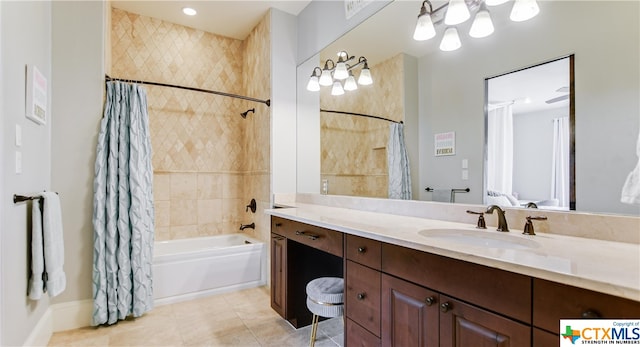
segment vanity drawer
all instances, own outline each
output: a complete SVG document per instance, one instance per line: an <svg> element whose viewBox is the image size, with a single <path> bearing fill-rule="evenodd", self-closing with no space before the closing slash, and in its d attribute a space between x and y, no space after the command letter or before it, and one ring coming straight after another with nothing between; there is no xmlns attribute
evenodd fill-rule
<svg viewBox="0 0 640 347"><path fill-rule="evenodd" d="M346 263L345 303L346 307L346 316L366 329L378 337L380 336L380 321L381 283L381 273L377 271L351 261L347 260Z"/></svg>
<svg viewBox="0 0 640 347"><path fill-rule="evenodd" d="M607 319L640 318L640 302L609 295L554 282L538 279L533 279L533 325L554 333L558 333L560 319L601 318Z"/></svg>
<svg viewBox="0 0 640 347"><path fill-rule="evenodd" d="M363 347L381 347L381 340L377 337L351 320L347 318L346 321L346 341L345 345L350 347L354 346Z"/></svg>
<svg viewBox="0 0 640 347"><path fill-rule="evenodd" d="M398 246L382 243L382 271L392 275L451 296L526 323L531 323L531 277L489 267Z"/></svg>
<svg viewBox="0 0 640 347"><path fill-rule="evenodd" d="M381 242L353 235L346 235L346 249L345 253L347 259L365 265L374 269L380 270L381 266Z"/></svg>
<svg viewBox="0 0 640 347"><path fill-rule="evenodd" d="M272 231L289 239L343 258L343 233L286 219L276 217L272 217Z"/></svg>

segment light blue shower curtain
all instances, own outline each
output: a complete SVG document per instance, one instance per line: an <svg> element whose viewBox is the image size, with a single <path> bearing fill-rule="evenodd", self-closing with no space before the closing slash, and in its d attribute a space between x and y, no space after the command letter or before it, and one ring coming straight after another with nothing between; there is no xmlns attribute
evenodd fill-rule
<svg viewBox="0 0 640 347"><path fill-rule="evenodd" d="M108 82L106 103L97 146L95 168L93 210L94 241L93 276L93 293L94 305L92 325L112 324L131 315L138 317L153 308L152 260L154 233L154 213L152 189L151 143L145 90L140 86L117 82Z"/></svg>
<svg viewBox="0 0 640 347"><path fill-rule="evenodd" d="M388 178L389 182L388 193L388 198L393 199L403 199L408 200L412 199L411 180L409 162L404 136L403 123L390 123L389 143L387 147L388 169Z"/></svg>

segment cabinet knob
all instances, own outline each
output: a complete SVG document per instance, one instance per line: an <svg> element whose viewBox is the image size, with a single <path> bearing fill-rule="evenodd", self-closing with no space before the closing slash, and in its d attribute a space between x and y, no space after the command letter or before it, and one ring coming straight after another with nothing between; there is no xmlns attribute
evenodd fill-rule
<svg viewBox="0 0 640 347"><path fill-rule="evenodd" d="M358 252L361 253L365 253L366 251L366 247L358 247Z"/></svg>
<svg viewBox="0 0 640 347"><path fill-rule="evenodd" d="M425 300L426 305L429 306L433 305L436 301L436 299L432 296L428 297Z"/></svg>
<svg viewBox="0 0 640 347"><path fill-rule="evenodd" d="M366 296L366 294L364 293L358 293L357 295L357 299L360 300L364 300Z"/></svg>
<svg viewBox="0 0 640 347"><path fill-rule="evenodd" d="M598 312L589 309L581 314L581 317L585 319L590 319L601 318L601 316Z"/></svg>
<svg viewBox="0 0 640 347"><path fill-rule="evenodd" d="M275 226L278 227L282 226L282 223L275 223Z"/></svg>
<svg viewBox="0 0 640 347"><path fill-rule="evenodd" d="M450 310L452 307L451 303L447 302L440 304L440 308L442 312L446 312Z"/></svg>

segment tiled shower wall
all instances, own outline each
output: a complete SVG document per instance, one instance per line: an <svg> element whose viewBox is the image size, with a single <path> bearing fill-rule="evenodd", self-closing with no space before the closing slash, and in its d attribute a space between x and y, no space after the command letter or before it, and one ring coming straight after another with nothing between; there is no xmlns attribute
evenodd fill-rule
<svg viewBox="0 0 640 347"><path fill-rule="evenodd" d="M258 140L248 141L247 133L254 131L250 114L246 121L239 114L255 106L257 116L269 118L269 111L267 107L237 99L198 92L155 86L146 86L149 112L154 174L154 194L156 218L156 240L166 240L237 232L241 223L252 223L254 216L244 211L252 195L255 170L252 166L256 153L247 149L254 147L269 147L269 127ZM111 74L115 77L136 80L145 80L201 88L242 95L269 98L268 53L251 51L266 48L247 43L259 35L269 36L268 30L260 29L262 22L246 41L228 38L113 8L112 12L111 53ZM258 55L254 75L264 75L262 59L267 58L267 78L259 78L249 89L245 82L247 56ZM269 176L268 155L265 166L260 166L262 175Z"/></svg>
<svg viewBox="0 0 640 347"><path fill-rule="evenodd" d="M321 112L321 178L328 180L328 193L336 195L350 195L372 197L388 197L387 147L390 122L349 115ZM331 96L330 87L321 88L320 103L322 109L335 110L373 115L399 121L404 120L404 55L400 54L387 60L370 67L374 83L368 86L359 86L358 90L346 93L340 96Z"/></svg>

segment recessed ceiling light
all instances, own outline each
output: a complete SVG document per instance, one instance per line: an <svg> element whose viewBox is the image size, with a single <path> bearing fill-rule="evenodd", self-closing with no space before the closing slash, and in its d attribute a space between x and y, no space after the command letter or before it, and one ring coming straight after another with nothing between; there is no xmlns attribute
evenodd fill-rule
<svg viewBox="0 0 640 347"><path fill-rule="evenodd" d="M182 10L184 14L191 16L193 16L197 14L197 11L195 9L188 7L184 7Z"/></svg>

